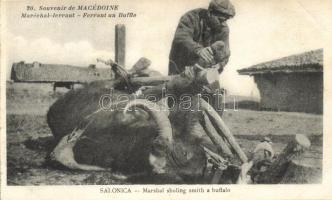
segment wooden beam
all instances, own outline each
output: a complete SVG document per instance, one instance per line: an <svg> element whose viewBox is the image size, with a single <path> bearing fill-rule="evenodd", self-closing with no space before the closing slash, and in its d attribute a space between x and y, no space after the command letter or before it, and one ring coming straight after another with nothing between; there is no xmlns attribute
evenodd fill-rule
<svg viewBox="0 0 332 200"><path fill-rule="evenodd" d="M144 57L141 57L133 66L128 72L132 74L141 72L142 71L146 69L151 65L151 61L148 59Z"/></svg>
<svg viewBox="0 0 332 200"><path fill-rule="evenodd" d="M153 86L169 82L167 88L170 90L177 90L177 91L186 87L190 84L190 82L194 80L192 76L192 80L184 75L179 74L181 75L164 76L144 77L134 77L130 79L132 85L137 86L144 86L151 85ZM216 69L207 69L198 73L196 78L195 79L196 83L209 85L210 84L215 82L219 80L219 78L218 73L216 76Z"/></svg>
<svg viewBox="0 0 332 200"><path fill-rule="evenodd" d="M115 62L124 67L125 67L125 58L126 40L126 32L125 25L121 24L117 24L115 27Z"/></svg>

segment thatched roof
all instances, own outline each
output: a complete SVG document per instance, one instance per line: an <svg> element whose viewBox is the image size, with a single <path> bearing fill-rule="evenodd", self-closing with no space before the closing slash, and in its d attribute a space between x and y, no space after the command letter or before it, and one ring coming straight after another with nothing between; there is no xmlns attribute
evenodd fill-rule
<svg viewBox="0 0 332 200"><path fill-rule="evenodd" d="M285 57L267 62L262 63L254 65L250 67L238 70L238 73L242 75L249 75L267 73L283 72L287 73L296 72L323 72L323 49L318 49L294 55Z"/></svg>
<svg viewBox="0 0 332 200"><path fill-rule="evenodd" d="M87 82L97 80L112 79L112 73L111 68L97 68L93 65L85 67L81 67L68 65L50 64L42 64L37 62L29 63L20 62L18 63L14 63L12 67L11 76L11 80L18 82L74 82L78 83Z"/></svg>

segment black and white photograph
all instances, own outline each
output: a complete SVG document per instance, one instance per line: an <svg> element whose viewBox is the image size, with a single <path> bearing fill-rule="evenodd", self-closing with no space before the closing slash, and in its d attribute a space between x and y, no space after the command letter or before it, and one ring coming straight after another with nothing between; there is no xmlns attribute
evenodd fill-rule
<svg viewBox="0 0 332 200"><path fill-rule="evenodd" d="M149 1L109 0L23 1L3 0L1 6L1 199L60 199L75 198L86 199L157 198L161 199L232 198L247 194L254 199L330 199L332 195L328 189L331 163L329 115L331 64L329 41L332 30L332 1L293 0L287 1L267 0L217 0Z"/></svg>

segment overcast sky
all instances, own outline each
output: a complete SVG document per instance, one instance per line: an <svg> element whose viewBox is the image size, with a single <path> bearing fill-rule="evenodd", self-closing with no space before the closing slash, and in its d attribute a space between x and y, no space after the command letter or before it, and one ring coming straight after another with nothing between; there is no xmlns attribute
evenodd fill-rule
<svg viewBox="0 0 332 200"><path fill-rule="evenodd" d="M26 62L38 61L44 63L51 63L81 65L96 63L96 57L114 58L114 26L118 23L126 23L127 33L127 53L126 60L127 66L131 66L142 56L149 58L152 62L152 67L167 75L168 65L168 57L173 35L179 19L183 14L191 9L200 7L207 8L209 0L190 0L172 1L168 0L152 1L127 1L100 1L96 4L119 4L119 12L133 12L137 14L137 18L115 19L21 19L21 13L25 11L27 5L33 5L37 7L44 5L56 6L61 5L68 6L72 5L76 6L82 3L78 1L65 1L61 3L54 1L39 3L42 1L10 1L4 3L5 17L4 26L5 34L3 38L5 43L4 56L8 74L11 64L22 60ZM326 35L331 34L332 4L330 0L303 0L299 1L291 0L286 1L274 0L238 0L232 1L236 9L236 16L228 22L230 29L230 38L231 58L221 78L223 86L233 94L259 96L252 77L238 75L236 70L262 62L293 54L324 47ZM94 4L99 1L90 1Z"/></svg>

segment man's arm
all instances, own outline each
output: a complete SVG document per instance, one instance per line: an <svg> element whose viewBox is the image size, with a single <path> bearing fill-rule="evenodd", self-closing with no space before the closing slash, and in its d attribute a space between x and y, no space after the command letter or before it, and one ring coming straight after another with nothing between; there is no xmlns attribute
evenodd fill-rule
<svg viewBox="0 0 332 200"><path fill-rule="evenodd" d="M177 46L185 55L186 56L191 59L197 59L198 57L198 51L204 48L203 46L196 42L194 40L195 23L200 23L195 21L199 20L194 18L196 17L192 15L194 14L188 13L181 17L181 18L175 33L173 44Z"/></svg>

